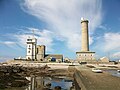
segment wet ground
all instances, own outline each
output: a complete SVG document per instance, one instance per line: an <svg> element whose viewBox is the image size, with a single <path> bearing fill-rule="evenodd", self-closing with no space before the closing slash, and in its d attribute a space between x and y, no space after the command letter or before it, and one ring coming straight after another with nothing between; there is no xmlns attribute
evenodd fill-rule
<svg viewBox="0 0 120 90"><path fill-rule="evenodd" d="M48 90L74 90L72 89L73 85L73 82L71 78L70 77L62 76L58 77L60 76L52 78L50 77L36 77L32 76L34 77L25 77L32 82L29 83L29 85L22 87L17 87L19 88L13 87L5 89L0 89L1 90L45 90L43 89ZM58 87L62 89L55 89L55 87ZM46 88L48 89L45 89Z"/></svg>
<svg viewBox="0 0 120 90"><path fill-rule="evenodd" d="M120 78L112 75L113 74L117 75L116 74L118 73L115 71L116 73L111 72L113 73L112 74L107 71L103 71L103 73L96 73L92 72L92 68L91 68L84 66L79 66L75 68L77 69L77 71L75 75L76 80L78 85L82 88L85 88L87 90L120 90L120 83L119 85L120 81ZM106 69L102 69L105 70L109 70L107 67Z"/></svg>
<svg viewBox="0 0 120 90"><path fill-rule="evenodd" d="M120 77L120 72L119 72L116 70L107 70L105 71L112 75L118 77Z"/></svg>

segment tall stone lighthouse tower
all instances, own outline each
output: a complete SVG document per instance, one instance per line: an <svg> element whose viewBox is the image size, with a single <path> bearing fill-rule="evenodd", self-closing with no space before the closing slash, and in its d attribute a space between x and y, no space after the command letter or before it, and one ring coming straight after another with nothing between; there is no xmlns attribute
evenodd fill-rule
<svg viewBox="0 0 120 90"><path fill-rule="evenodd" d="M96 53L94 52L89 51L89 36L88 25L89 21L85 19L81 18L81 35L82 33L81 37L82 35L81 40L81 51L80 52L76 52L77 58L78 61L82 61L87 62L88 61L95 60L94 54Z"/></svg>
<svg viewBox="0 0 120 90"><path fill-rule="evenodd" d="M82 37L82 42L80 43L82 43L81 47L81 51L85 52L83 51L89 51L89 39L88 26L88 20L83 20L85 19L81 18L81 25L82 29L81 27L82 31L81 29Z"/></svg>

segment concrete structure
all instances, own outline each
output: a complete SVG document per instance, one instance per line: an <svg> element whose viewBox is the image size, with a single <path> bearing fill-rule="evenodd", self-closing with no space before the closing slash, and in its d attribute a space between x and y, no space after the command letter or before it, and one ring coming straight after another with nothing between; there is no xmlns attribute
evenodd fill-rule
<svg viewBox="0 0 120 90"><path fill-rule="evenodd" d="M43 61L45 57L45 45L37 45L36 55L37 61Z"/></svg>
<svg viewBox="0 0 120 90"><path fill-rule="evenodd" d="M86 61L84 62L88 61L95 60L94 54L96 53L94 52L89 51L89 39L88 26L88 20L86 20L82 18L81 19L81 28L82 26L81 31L82 36L81 41L82 39L81 44L81 51L80 52L76 52L78 62L79 61Z"/></svg>
<svg viewBox="0 0 120 90"><path fill-rule="evenodd" d="M120 78L112 75L109 73L109 74L105 72L101 73L96 73L92 72L91 68L86 67L81 65L80 67L80 65L75 67L76 68L75 72L76 71L74 74L74 83L75 81L76 90L118 90L120 89L120 85L119 81L120 83ZM106 69L106 71L108 70L110 69Z"/></svg>
<svg viewBox="0 0 120 90"><path fill-rule="evenodd" d="M35 60L36 58L36 49L37 39L33 37L34 38L31 38L29 37L26 42L27 44L27 52L26 59L31 60Z"/></svg>

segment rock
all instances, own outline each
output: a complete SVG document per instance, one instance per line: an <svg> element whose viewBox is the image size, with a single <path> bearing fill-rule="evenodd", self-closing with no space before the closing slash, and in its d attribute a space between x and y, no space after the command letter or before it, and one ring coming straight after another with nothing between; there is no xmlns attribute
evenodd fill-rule
<svg viewBox="0 0 120 90"><path fill-rule="evenodd" d="M37 68L38 67L25 67L15 64L17 65L1 65L0 68L0 88L16 87L19 87L24 86L30 83L29 82L25 77L27 76L30 77L32 75L37 75L35 76L40 75L44 75L49 72L47 71L48 67L46 64L46 66ZM52 86L50 85L52 84L48 84L48 87ZM49 90L51 89L47 89L45 90Z"/></svg>
<svg viewBox="0 0 120 90"><path fill-rule="evenodd" d="M10 73L12 74L8 73L10 74L5 75L7 74L3 75L0 74L0 88L3 87L1 88L14 87L19 87L24 86L29 84L29 81L23 77L20 76L15 73Z"/></svg>
<svg viewBox="0 0 120 90"><path fill-rule="evenodd" d="M53 89L46 88L41 89L44 90L51 90Z"/></svg>
<svg viewBox="0 0 120 90"><path fill-rule="evenodd" d="M59 86L55 86L54 90L61 90L61 87Z"/></svg>
<svg viewBox="0 0 120 90"><path fill-rule="evenodd" d="M46 86L47 88L51 88L51 83L47 83Z"/></svg>

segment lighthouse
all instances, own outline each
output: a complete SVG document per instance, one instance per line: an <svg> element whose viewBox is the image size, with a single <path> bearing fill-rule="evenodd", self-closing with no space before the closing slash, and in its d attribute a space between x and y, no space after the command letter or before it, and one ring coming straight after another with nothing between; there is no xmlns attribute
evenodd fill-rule
<svg viewBox="0 0 120 90"><path fill-rule="evenodd" d="M82 42L81 47L81 51L85 52L83 51L89 51L89 39L88 26L88 20L83 20L85 19L81 18L81 28L82 26L81 31L82 36L82 40L81 44Z"/></svg>
<svg viewBox="0 0 120 90"><path fill-rule="evenodd" d="M95 57L95 52L89 51L89 36L88 25L89 21L87 19L81 18L81 50L78 52L76 52L76 57L77 55L76 59L79 61L85 61L85 62L90 61L93 60L91 61L95 60L95 59L94 55Z"/></svg>

